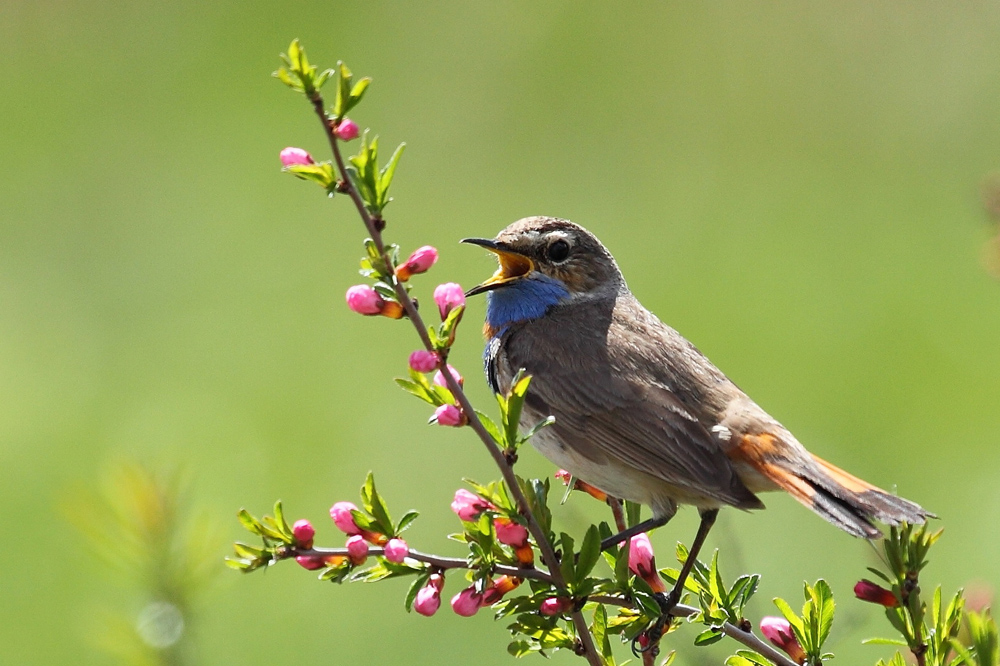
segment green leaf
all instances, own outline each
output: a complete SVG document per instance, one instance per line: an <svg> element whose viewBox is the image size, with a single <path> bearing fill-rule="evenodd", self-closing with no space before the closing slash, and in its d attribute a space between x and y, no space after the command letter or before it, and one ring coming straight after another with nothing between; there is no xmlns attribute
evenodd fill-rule
<svg viewBox="0 0 1000 666"><path fill-rule="evenodd" d="M411 394L432 405L437 406L439 404L436 398L431 396L431 395L425 388L414 382L401 378L395 378L394 380L402 389Z"/></svg>
<svg viewBox="0 0 1000 666"><path fill-rule="evenodd" d="M507 396L507 410L504 420L505 435L509 446L514 446L518 440L518 428L531 376L524 373L524 369L520 369L515 377Z"/></svg>
<svg viewBox="0 0 1000 666"><path fill-rule="evenodd" d="M325 189L330 194L335 193L336 189L337 179L332 163L327 161L304 165L292 165L284 167L283 171L290 173L301 179L315 182Z"/></svg>
<svg viewBox="0 0 1000 666"><path fill-rule="evenodd" d="M389 188L391 183L400 158L406 145L405 143L401 143L396 149L387 164L380 172L376 189L377 194L378 210L381 211L392 200L388 195Z"/></svg>
<svg viewBox="0 0 1000 666"><path fill-rule="evenodd" d="M818 619L818 633L815 645L818 651L829 637L834 617L835 604L832 592L825 580L819 579L811 589L811 594L815 612Z"/></svg>
<svg viewBox="0 0 1000 666"><path fill-rule="evenodd" d="M478 410L474 411L479 418L479 420L498 446L503 446L500 431L496 423L486 414Z"/></svg>
<svg viewBox="0 0 1000 666"><path fill-rule="evenodd" d="M275 520L280 532L289 538L294 539L294 536L291 528L285 519L282 504L280 500L275 502L274 508Z"/></svg>
<svg viewBox="0 0 1000 666"><path fill-rule="evenodd" d="M264 525L254 517L245 509L241 508L238 513L238 518L241 524L249 531L260 536L264 535Z"/></svg>
<svg viewBox="0 0 1000 666"><path fill-rule="evenodd" d="M576 575L578 580L582 580L589 575L600 558L601 550L601 539L599 530L596 525L591 525L588 529L582 543L576 565Z"/></svg>
<svg viewBox="0 0 1000 666"><path fill-rule="evenodd" d="M568 585L572 585L577 581L574 563L574 541L569 534L563 532L560 536L560 547L562 550L562 557L560 567L563 576Z"/></svg>
<svg viewBox="0 0 1000 666"><path fill-rule="evenodd" d="M695 638L694 643L697 646L706 646L718 642L724 635L722 632L716 629L711 628L703 631Z"/></svg>
<svg viewBox="0 0 1000 666"><path fill-rule="evenodd" d="M410 510L403 515L395 529L395 533L397 536L402 532L408 528L419 515L418 511Z"/></svg>

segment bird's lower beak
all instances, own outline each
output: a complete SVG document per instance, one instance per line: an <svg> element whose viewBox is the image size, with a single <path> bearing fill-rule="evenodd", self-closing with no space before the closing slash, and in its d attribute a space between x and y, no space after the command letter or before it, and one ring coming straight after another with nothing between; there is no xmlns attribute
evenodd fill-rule
<svg viewBox="0 0 1000 666"><path fill-rule="evenodd" d="M466 292L466 297L486 292L497 288L528 275L534 268L534 264L530 258L509 249L503 247L493 240L476 238L465 238L461 242L480 246L496 254L500 265L496 273L486 281Z"/></svg>

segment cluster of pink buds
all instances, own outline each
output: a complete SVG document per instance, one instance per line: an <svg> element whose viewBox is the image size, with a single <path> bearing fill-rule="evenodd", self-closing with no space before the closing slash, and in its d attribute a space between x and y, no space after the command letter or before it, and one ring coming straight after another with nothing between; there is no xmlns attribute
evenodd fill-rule
<svg viewBox="0 0 1000 666"><path fill-rule="evenodd" d="M312 548L315 534L315 530L309 520L301 519L293 524L292 530L296 548L307 550ZM345 559L341 556L332 555L328 556L309 556L301 555L294 558L300 566L309 570L315 570L329 566L337 566Z"/></svg>
<svg viewBox="0 0 1000 666"><path fill-rule="evenodd" d="M632 572L644 580L654 592L664 592L666 588L656 569L654 552L647 534L641 533L631 538L629 545L629 567Z"/></svg>
<svg viewBox="0 0 1000 666"><path fill-rule="evenodd" d="M854 591L857 598L865 601L881 605L887 608L895 607L899 605L899 601L895 594L890 590L886 589L871 581L864 579L855 584Z"/></svg>
<svg viewBox="0 0 1000 666"><path fill-rule="evenodd" d="M359 126L352 120L345 117L333 127L333 132L338 139L346 142L355 139L359 134Z"/></svg>
<svg viewBox="0 0 1000 666"><path fill-rule="evenodd" d="M439 574L432 574L429 578L427 584L419 590L413 603L413 607L416 612L422 615L429 617L435 614L441 605L441 592L445 583L443 575Z"/></svg>
<svg viewBox="0 0 1000 666"><path fill-rule="evenodd" d="M396 267L395 273L398 281L403 282L408 281L413 275L425 273L435 264L438 259L438 252L435 247L427 245L419 248L412 253L403 263Z"/></svg>
<svg viewBox="0 0 1000 666"><path fill-rule="evenodd" d="M312 157L306 150L295 147L287 147L281 151L279 156L283 167L311 165L315 163Z"/></svg>
<svg viewBox="0 0 1000 666"><path fill-rule="evenodd" d="M761 633L777 647L786 653L796 663L804 663L807 656L795 637L789 622L783 618L772 616L763 617L760 623Z"/></svg>
<svg viewBox="0 0 1000 666"><path fill-rule="evenodd" d="M573 483L573 490L585 492L601 502L607 501L608 495L604 492L589 484L576 478ZM553 475L558 479L562 481L564 485L568 486L573 478L571 473L564 469L560 469Z"/></svg>
<svg viewBox="0 0 1000 666"><path fill-rule="evenodd" d="M372 286L363 284L350 287L346 293L346 301L350 309L356 313L368 316L380 315L393 319L399 319L403 317L405 311L402 305L395 300L383 298Z"/></svg>

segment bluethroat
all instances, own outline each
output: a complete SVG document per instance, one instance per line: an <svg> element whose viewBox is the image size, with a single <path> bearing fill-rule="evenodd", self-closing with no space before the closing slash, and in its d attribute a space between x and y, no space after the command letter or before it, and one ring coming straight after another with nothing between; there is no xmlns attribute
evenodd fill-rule
<svg viewBox="0 0 1000 666"><path fill-rule="evenodd" d="M497 254L500 270L466 295L487 293L485 371L493 392L507 392L514 374L523 368L532 378L522 418L525 428L553 415L555 424L541 430L531 441L545 457L587 483L615 497L649 505L653 517L604 541L604 549L669 521L681 503L697 506L702 518L690 554L671 593L662 600L665 616L677 601L685 580L721 506L733 506L745 510L765 508L757 493L784 490L809 509L853 536L874 539L882 536L875 524L923 523L932 514L912 502L878 488L809 453L787 429L755 403L686 339L642 306L630 292L613 256L592 233L568 220L533 216L511 224L494 239L464 239Z"/></svg>

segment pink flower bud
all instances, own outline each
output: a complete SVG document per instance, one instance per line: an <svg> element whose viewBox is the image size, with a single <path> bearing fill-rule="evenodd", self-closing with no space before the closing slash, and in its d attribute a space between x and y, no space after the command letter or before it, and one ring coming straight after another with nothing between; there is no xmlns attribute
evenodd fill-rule
<svg viewBox="0 0 1000 666"><path fill-rule="evenodd" d="M295 559L299 565L308 570L316 570L324 567L325 566L323 558L314 556L297 556Z"/></svg>
<svg viewBox="0 0 1000 666"><path fill-rule="evenodd" d="M384 547L384 555L387 560L391 562L400 563L408 556L409 552L408 545L403 539L397 538L393 538L388 541Z"/></svg>
<svg viewBox="0 0 1000 666"><path fill-rule="evenodd" d="M465 617L471 617L477 613L482 604L482 596L476 592L474 587L469 587L454 596L451 600L451 605L454 612L459 615Z"/></svg>
<svg viewBox="0 0 1000 666"><path fill-rule="evenodd" d="M349 288L346 293L346 300L348 305L351 310L357 313L370 316L380 314L385 304L385 300L378 294L374 288L368 285L356 285Z"/></svg>
<svg viewBox="0 0 1000 666"><path fill-rule="evenodd" d="M475 522L484 511L495 508L491 503L465 489L460 489L455 492L454 500L451 504L451 508L458 516L462 520L468 522Z"/></svg>
<svg viewBox="0 0 1000 666"><path fill-rule="evenodd" d="M305 548L311 548L315 534L315 530L309 521L304 518L295 522L293 526L293 535L298 545Z"/></svg>
<svg viewBox="0 0 1000 666"><path fill-rule="evenodd" d="M444 320L452 309L456 307L465 305L465 298L464 293L460 285L456 283L445 283L437 286L434 292L434 299L439 308L441 319Z"/></svg>
<svg viewBox="0 0 1000 666"><path fill-rule="evenodd" d="M416 372L427 373L435 370L440 362L440 358L437 353L424 350L418 350L411 353L409 357L409 367Z"/></svg>
<svg viewBox="0 0 1000 666"><path fill-rule="evenodd" d="M412 275L424 273L431 268L438 258L438 251L432 246L421 246L411 254L408 259L396 268L396 276L398 280L404 282L408 280Z"/></svg>
<svg viewBox="0 0 1000 666"><path fill-rule="evenodd" d="M358 565L364 563L367 558L369 549L368 544L361 535L354 535L347 538L346 546L350 560L353 564Z"/></svg>
<svg viewBox="0 0 1000 666"><path fill-rule="evenodd" d="M453 377L461 388L464 386L464 379L458 371L448 363L448 369ZM442 372L438 370L433 379L433 383L444 388L448 388L446 381Z"/></svg>
<svg viewBox="0 0 1000 666"><path fill-rule="evenodd" d="M334 130L336 137L342 141L350 141L356 138L359 134L359 127L355 122L345 117L339 123Z"/></svg>
<svg viewBox="0 0 1000 666"><path fill-rule="evenodd" d="M298 165L309 165L314 164L314 160L308 152L303 149L295 147L287 147L280 152L280 159L283 166L286 167Z"/></svg>
<svg viewBox="0 0 1000 666"><path fill-rule="evenodd" d="M348 535L357 535L361 533L361 529L356 524L351 512L359 510L353 503L344 501L334 504L330 510L330 515L336 526Z"/></svg>
<svg viewBox="0 0 1000 666"><path fill-rule="evenodd" d="M459 408L454 405L449 404L445 404L440 406L436 409L433 417L438 425L456 427L465 425L467 420L464 414Z"/></svg>
<svg viewBox="0 0 1000 666"><path fill-rule="evenodd" d="M571 609L572 605L571 600L554 597L551 597L542 602L540 609L541 614L548 616L553 616L561 614Z"/></svg>
<svg viewBox="0 0 1000 666"><path fill-rule="evenodd" d="M783 618L772 616L766 616L760 620L760 632L776 646L787 654L795 662L802 663L806 656L796 638L788 621Z"/></svg>
<svg viewBox="0 0 1000 666"><path fill-rule="evenodd" d="M562 481L564 485L568 486L572 478L572 474L564 469L559 469L554 475L554 477Z"/></svg>
<svg viewBox="0 0 1000 666"><path fill-rule="evenodd" d="M517 547L521 547L525 545L528 538L528 532L525 527L507 518L496 518L494 521L494 527L496 531L497 540L506 545Z"/></svg>
<svg viewBox="0 0 1000 666"><path fill-rule="evenodd" d="M656 570L655 559L653 549L646 533L641 533L631 538L629 545L629 569L644 580L654 592L662 592L666 590L664 585Z"/></svg>
<svg viewBox="0 0 1000 666"><path fill-rule="evenodd" d="M516 588L522 583L521 579L504 575L499 577L494 581L489 581L488 585L482 594L481 606L487 606L492 605L500 601L504 595Z"/></svg>
<svg viewBox="0 0 1000 666"><path fill-rule="evenodd" d="M631 538L629 545L629 568L634 574L644 577L655 571L655 563L654 552L648 537L647 533L641 533Z"/></svg>
<svg viewBox="0 0 1000 666"><path fill-rule="evenodd" d="M888 590L869 580L863 579L856 584L854 588L854 592L857 598L862 600L881 605L888 608L899 606L899 601L892 591Z"/></svg>
<svg viewBox="0 0 1000 666"><path fill-rule="evenodd" d="M429 583L420 589L417 594L413 606L414 610L420 614L429 617L435 614L441 605L440 589Z"/></svg>

